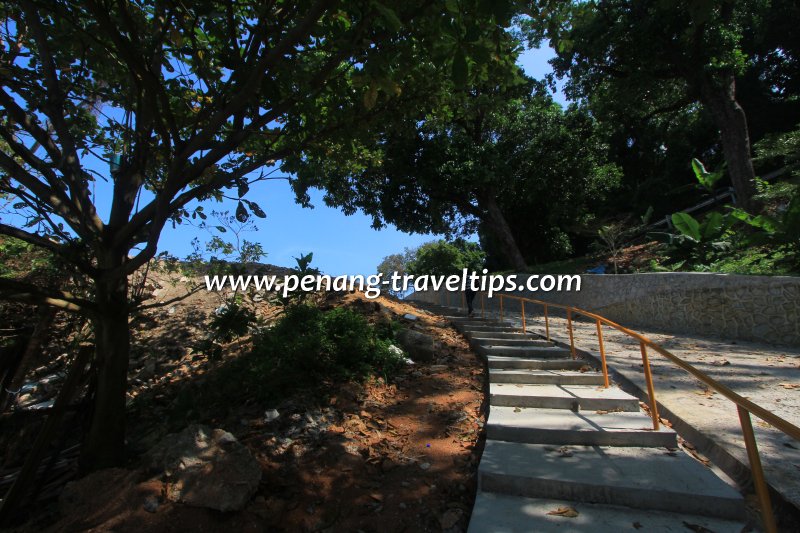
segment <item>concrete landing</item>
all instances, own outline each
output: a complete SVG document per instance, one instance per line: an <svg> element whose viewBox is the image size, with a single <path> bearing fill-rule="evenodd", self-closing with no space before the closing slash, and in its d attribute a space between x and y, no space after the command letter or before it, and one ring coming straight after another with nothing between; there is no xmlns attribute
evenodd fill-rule
<svg viewBox="0 0 800 533"><path fill-rule="evenodd" d="M659 511L631 509L626 507L554 500L524 498L483 492L479 492L473 510L468 533L539 533L543 532L582 533L589 531L596 533L642 532L651 533L687 533L691 531L703 531L717 533L742 533L742 523L704 516L670 513ZM568 507L577 511L577 516L571 517L547 514Z"/></svg>
<svg viewBox="0 0 800 533"><path fill-rule="evenodd" d="M529 409L525 408L492 406L486 426L487 438L495 440L539 444L586 445L649 447L677 447L677 439L674 431L663 426L657 431L653 430L651 419L642 413L622 412L611 412L603 414L586 411L578 413L561 409Z"/></svg>
<svg viewBox="0 0 800 533"><path fill-rule="evenodd" d="M479 487L484 491L527 497L561 499L701 515L737 520L746 518L742 496L718 478L708 469L682 452L655 453L652 448L593 446L568 446L564 447L536 444L526 444L487 440L479 468Z"/></svg>
<svg viewBox="0 0 800 533"><path fill-rule="evenodd" d="M533 385L490 383L490 406L530 407L580 410L618 410L632 412L639 412L639 406L638 399L616 388L607 389L589 386L573 385Z"/></svg>

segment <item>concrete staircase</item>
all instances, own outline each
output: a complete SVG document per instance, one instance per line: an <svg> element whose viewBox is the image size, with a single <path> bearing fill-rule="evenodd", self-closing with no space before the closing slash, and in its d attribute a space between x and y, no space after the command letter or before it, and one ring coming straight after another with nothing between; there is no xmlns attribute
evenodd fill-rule
<svg viewBox="0 0 800 533"><path fill-rule="evenodd" d="M666 427L654 432L650 418L640 410L638 400L614 386L603 388L603 375L584 361L571 359L570 351L533 335L524 335L508 323L454 316L452 309L427 305L432 311L445 315L487 361L490 381L490 410L486 428L487 440L479 468L479 487L469 529L470 533L499 532L548 532L686 531L741 532L745 522L745 505L742 496L710 470L678 448L675 432Z"/></svg>

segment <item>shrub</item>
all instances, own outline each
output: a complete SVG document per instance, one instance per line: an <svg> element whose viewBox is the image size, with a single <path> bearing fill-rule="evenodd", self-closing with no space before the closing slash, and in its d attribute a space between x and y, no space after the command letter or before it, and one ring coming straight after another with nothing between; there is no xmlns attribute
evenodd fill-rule
<svg viewBox="0 0 800 533"><path fill-rule="evenodd" d="M209 326L211 333L211 339L216 341L229 342L236 337L240 337L248 333L250 326L256 322L256 315L254 311L244 306L241 302L241 298L237 297L231 299L222 306L214 315L210 322Z"/></svg>
<svg viewBox="0 0 800 533"><path fill-rule="evenodd" d="M288 375L294 375L296 380L310 384L325 378L344 379L362 379L374 374L388 378L394 375L403 364L402 355L390 349L391 339L387 338L385 328L380 335L378 330L369 325L363 316L347 308L338 308L323 312L317 308L305 305L299 305L287 309L286 313L276 325L259 336L253 353L258 361L254 364L280 368Z"/></svg>

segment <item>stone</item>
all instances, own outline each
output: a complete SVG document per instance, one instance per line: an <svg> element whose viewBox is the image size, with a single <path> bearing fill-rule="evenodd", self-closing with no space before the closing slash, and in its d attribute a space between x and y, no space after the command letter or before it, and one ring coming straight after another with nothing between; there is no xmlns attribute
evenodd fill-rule
<svg viewBox="0 0 800 533"><path fill-rule="evenodd" d="M427 334L413 330L404 330L397 334L397 339L402 348L407 352L412 360L416 362L429 362L433 360L435 355L435 342L433 337Z"/></svg>
<svg viewBox="0 0 800 533"><path fill-rule="evenodd" d="M407 313L403 315L403 318L410 321L417 321L418 319L419 318L415 315L408 313Z"/></svg>
<svg viewBox="0 0 800 533"><path fill-rule="evenodd" d="M270 409L265 412L265 421L267 422L271 422L278 419L280 415L277 409Z"/></svg>
<svg viewBox="0 0 800 533"><path fill-rule="evenodd" d="M157 512L159 506L159 502L157 498L151 496L151 497L146 498L143 505L143 509L148 512L153 513Z"/></svg>
<svg viewBox="0 0 800 533"><path fill-rule="evenodd" d="M450 509L444 513L440 519L440 524L443 530L452 528L457 525L462 515L461 511L457 509Z"/></svg>
<svg viewBox="0 0 800 533"><path fill-rule="evenodd" d="M163 440L146 454L149 470L162 473L166 479L166 500L222 511L237 511L243 509L257 491L261 477L261 467L245 447L230 433L221 429L214 429L201 425L191 425L180 433L167 435Z"/></svg>

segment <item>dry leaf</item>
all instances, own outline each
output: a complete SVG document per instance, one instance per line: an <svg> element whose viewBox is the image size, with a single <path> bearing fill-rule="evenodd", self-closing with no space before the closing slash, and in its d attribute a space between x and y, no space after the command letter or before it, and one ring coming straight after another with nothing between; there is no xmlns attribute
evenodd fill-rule
<svg viewBox="0 0 800 533"><path fill-rule="evenodd" d="M561 457L572 457L573 453L568 449L569 448L565 446L558 449L558 453L559 453Z"/></svg>
<svg viewBox="0 0 800 533"><path fill-rule="evenodd" d="M576 517L579 515L578 511L571 507L560 507L553 511L548 512L547 515L552 515L565 517L572 518Z"/></svg>
<svg viewBox="0 0 800 533"><path fill-rule="evenodd" d="M692 524L684 521L683 524L686 528L697 533L714 533L713 531L701 525L696 524Z"/></svg>
<svg viewBox="0 0 800 533"><path fill-rule="evenodd" d="M788 383L780 383L779 385L784 388L787 389L800 389L800 384Z"/></svg>

